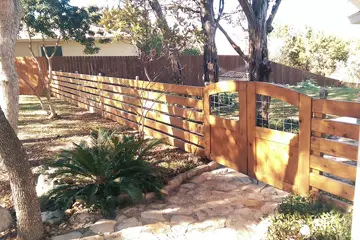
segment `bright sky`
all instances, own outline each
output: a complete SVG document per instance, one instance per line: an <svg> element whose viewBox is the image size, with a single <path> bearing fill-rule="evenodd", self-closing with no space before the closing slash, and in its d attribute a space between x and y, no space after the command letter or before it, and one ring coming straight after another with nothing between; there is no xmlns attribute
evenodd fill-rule
<svg viewBox="0 0 360 240"><path fill-rule="evenodd" d="M359 10L347 0L283 0L280 6L273 23L282 25L287 24L292 25L297 28L302 28L307 25L316 29L322 30L328 33L333 34L346 39L352 39L356 38L360 39L360 25L352 25L347 17ZM219 54L236 54L229 44L220 31L219 30L216 37ZM113 0L86 0L71 0L72 3L80 6L91 5L105 6L109 4L112 5L119 1ZM242 46L244 41L240 29L225 25L224 27L233 38ZM237 6L237 0L225 0L225 11L233 9Z"/></svg>

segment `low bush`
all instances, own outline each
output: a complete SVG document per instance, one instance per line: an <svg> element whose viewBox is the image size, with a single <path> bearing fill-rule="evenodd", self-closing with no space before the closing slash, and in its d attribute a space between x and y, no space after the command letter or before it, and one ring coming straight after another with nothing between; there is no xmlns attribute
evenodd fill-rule
<svg viewBox="0 0 360 240"><path fill-rule="evenodd" d="M161 143L161 140L140 140L133 137L124 137L121 139L115 136L115 132L101 129L97 132L92 132L92 144L75 144L74 150L63 151L52 165L56 170L52 177L58 179L61 184L49 194L49 199L53 201L59 206L65 208L71 207L75 200L81 200L89 207L94 207L100 209L104 215L112 215L114 211L120 204L119 195L126 193L131 201L138 201L142 199L143 193L150 192L154 192L160 195L161 182L156 175L152 166L143 159L153 147Z"/></svg>
<svg viewBox="0 0 360 240"><path fill-rule="evenodd" d="M279 207L279 213L272 217L271 221L271 225L268 230L267 236L266 240L295 240L299 239L326 240L343 240L351 239L351 214L342 212L334 209L327 205L310 197L290 196L285 198Z"/></svg>

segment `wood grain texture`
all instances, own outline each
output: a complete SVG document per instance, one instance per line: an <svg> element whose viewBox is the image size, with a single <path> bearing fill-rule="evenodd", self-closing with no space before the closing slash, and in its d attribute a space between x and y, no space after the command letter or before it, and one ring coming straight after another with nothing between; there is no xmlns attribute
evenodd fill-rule
<svg viewBox="0 0 360 240"><path fill-rule="evenodd" d="M313 99L313 102L312 111L318 113L326 114L330 114L338 116L351 117L356 118L360 118L360 103L331 100L323 99Z"/></svg>
<svg viewBox="0 0 360 240"><path fill-rule="evenodd" d="M333 120L325 119L321 119L313 118L311 122L312 126L312 130L318 132L330 135L333 135L341 137L348 138L355 140L359 140L359 135L358 133L360 129L360 126L356 124L347 123L339 122Z"/></svg>
<svg viewBox="0 0 360 240"><path fill-rule="evenodd" d="M355 161L357 161L357 155L358 147L353 145L348 144L325 139L323 138L315 137L311 137L311 149L317 151L334 156L346 158Z"/></svg>
<svg viewBox="0 0 360 240"><path fill-rule="evenodd" d="M315 187L319 189L335 195L348 200L353 201L354 197L354 186L352 186L343 182L339 181L320 175L311 173L310 176L310 185Z"/></svg>

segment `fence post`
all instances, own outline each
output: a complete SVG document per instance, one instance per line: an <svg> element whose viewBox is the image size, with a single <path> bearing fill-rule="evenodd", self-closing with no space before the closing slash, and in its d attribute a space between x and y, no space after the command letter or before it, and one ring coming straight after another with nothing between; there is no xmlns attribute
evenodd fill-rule
<svg viewBox="0 0 360 240"><path fill-rule="evenodd" d="M248 161L247 163L248 171L248 175L254 178L256 178L255 160L256 152L255 138L256 124L256 95L255 82L247 82L247 123L246 121L247 127L247 140L248 144L247 157Z"/></svg>
<svg viewBox="0 0 360 240"><path fill-rule="evenodd" d="M302 94L299 94L299 147L298 166L297 175L296 175L294 184L297 188L298 193L304 196L308 195L310 187L310 159L311 129L312 107L312 98Z"/></svg>
<svg viewBox="0 0 360 240"><path fill-rule="evenodd" d="M211 130L209 122L210 110L210 106L209 91L207 86L206 85L203 89L203 100L204 116L204 120L203 118L204 124L203 130L204 140L204 144L205 156L210 159L211 145Z"/></svg>
<svg viewBox="0 0 360 240"><path fill-rule="evenodd" d="M353 212L352 217L353 215L352 222L352 230L351 234L352 240L355 240L360 239L360 227L359 229L360 223L360 163L360 147L358 147L358 153L357 162L356 173L355 190L354 188L355 193L354 193ZM359 133L359 138L360 136L360 131Z"/></svg>
<svg viewBox="0 0 360 240"><path fill-rule="evenodd" d="M96 77L97 81L97 92L99 100L99 105L101 112L102 117L104 117L104 97L102 95L102 87L103 79L102 75L98 74L100 75Z"/></svg>

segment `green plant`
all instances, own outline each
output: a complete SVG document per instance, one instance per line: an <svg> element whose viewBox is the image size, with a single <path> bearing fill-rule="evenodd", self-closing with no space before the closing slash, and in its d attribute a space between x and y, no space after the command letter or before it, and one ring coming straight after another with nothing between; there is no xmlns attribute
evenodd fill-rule
<svg viewBox="0 0 360 240"><path fill-rule="evenodd" d="M323 203L310 197L290 196L285 198L279 207L279 213L272 217L270 226L267 235L267 240L288 239L317 239L321 240L330 239L351 239L351 214L338 211Z"/></svg>
<svg viewBox="0 0 360 240"><path fill-rule="evenodd" d="M61 184L50 193L50 198L58 205L66 208L70 207L75 200L80 199L85 202L88 207L92 206L100 209L104 215L111 215L116 208L120 203L119 196L126 193L131 201L137 201L142 199L143 193L151 191L156 193L160 196L161 181L156 177L153 167L143 159L153 147L161 143L161 140L140 140L133 137L127 137L125 136L121 139L115 136L115 132L99 128L99 132L91 132L92 142L89 146L83 143L75 144L74 150L64 150L59 156L58 160L51 165L57 168L52 177L57 178Z"/></svg>

